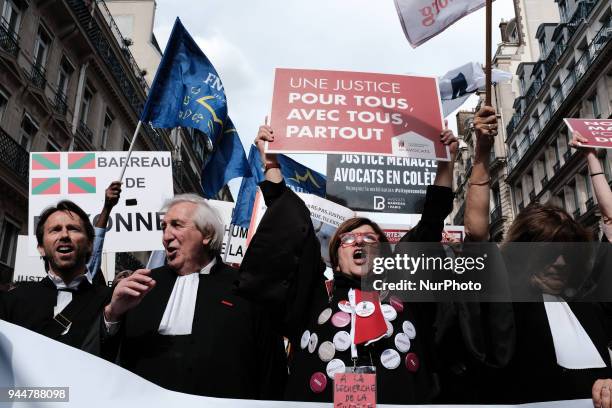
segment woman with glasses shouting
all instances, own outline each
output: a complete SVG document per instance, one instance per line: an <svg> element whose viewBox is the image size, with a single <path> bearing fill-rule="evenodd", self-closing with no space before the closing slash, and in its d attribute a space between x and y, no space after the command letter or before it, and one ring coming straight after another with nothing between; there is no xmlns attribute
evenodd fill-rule
<svg viewBox="0 0 612 408"><path fill-rule="evenodd" d="M419 309L419 304L406 303L383 292L362 289L363 280L372 277L372 257L386 255L388 240L379 226L367 218L351 218L340 225L330 241L329 250L333 279L327 282L324 275L325 266L307 207L285 184L275 155L264 153L264 143L274 143L274 132L270 126L261 126L255 141L265 165L265 180L260 186L268 208L250 244L242 265L238 290L244 295L257 300L274 314L278 333L288 338L291 345L289 355L289 375L285 390L286 400L329 402L333 400L333 380L336 373L354 372L375 374L378 403L414 404L431 402L438 391L430 348L433 343L431 318ZM445 219L452 209L453 195L452 190L453 166L458 144L456 137L446 128L440 135L440 143L449 146L452 156L450 162L439 162L434 184L428 187L421 221L401 240L416 242L440 242Z"/></svg>

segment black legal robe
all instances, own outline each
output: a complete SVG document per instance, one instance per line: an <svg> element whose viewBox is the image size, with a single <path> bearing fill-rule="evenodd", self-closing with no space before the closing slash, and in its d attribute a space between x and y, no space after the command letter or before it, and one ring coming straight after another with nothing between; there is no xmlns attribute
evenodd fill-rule
<svg viewBox="0 0 612 408"><path fill-rule="evenodd" d="M277 184L266 181L260 184L268 208L248 249L240 269L239 290L268 308L280 330L291 340L292 352L289 367L290 373L285 394L285 400L312 401L333 401L332 381L326 374L326 363L321 360L317 351L309 352L307 347L302 349L300 340L305 330L318 335L318 345L325 341L332 341L334 335L341 330L350 331L350 326L336 329L330 321L318 325L318 315L329 306L334 314L338 309L338 300L346 300L349 288L360 287L360 283L340 275L335 278L333 295L330 301L325 284L324 269L320 255L320 245L315 235L309 212L302 201L282 183ZM434 370L432 322L427 320L435 313L433 305L406 303L403 310L392 323L394 331L392 336L378 341L369 346L359 346L359 365L375 365L377 369L377 395L379 403L410 404L430 402L438 391ZM405 242L440 242L443 228L443 221L452 208L452 193L449 188L430 186L427 193L425 208L421 221L401 240ZM410 352L416 354L420 364L416 370L408 370L405 364L406 352L400 353L401 365L394 369L387 369L380 363L381 353L388 348L395 349L394 338L397 333L401 332L403 321L409 321L416 327L416 337L411 340ZM314 392L310 387L310 377L317 372L325 374L328 384L322 392ZM350 350L336 351L334 358L342 359L346 366L352 366Z"/></svg>
<svg viewBox="0 0 612 408"><path fill-rule="evenodd" d="M101 327L101 318L103 308L110 298L110 289L101 285L93 285L86 281L82 282L78 289L71 291L73 299L56 319L53 314L57 299L58 290L50 278L46 277L38 282L24 282L11 291L4 293L0 293L0 319L10 322L44 335L53 339L96 355L100 355L99 331ZM68 332L63 334L65 327L60 323L67 324L62 316L67 317L72 323Z"/></svg>
<svg viewBox="0 0 612 408"><path fill-rule="evenodd" d="M254 399L279 399L286 379L286 359L282 337L271 330L269 320L256 306L233 292L233 283L237 278L237 270L225 265L219 258L209 274L201 274L199 283L192 330L192 334L175 336L159 335L158 330L177 277L176 273L166 266L152 270L151 276L156 282L156 286L146 295L138 306L128 312L121 324L120 332L104 341L106 348L118 341L121 343L118 364L144 378L170 390L192 394L216 397Z"/></svg>

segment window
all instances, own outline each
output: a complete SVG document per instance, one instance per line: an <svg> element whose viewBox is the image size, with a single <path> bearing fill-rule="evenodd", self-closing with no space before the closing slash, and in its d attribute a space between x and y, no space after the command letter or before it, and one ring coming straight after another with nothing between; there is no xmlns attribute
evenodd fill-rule
<svg viewBox="0 0 612 408"><path fill-rule="evenodd" d="M597 93L594 93L588 100L590 107L592 113L594 118L599 118L601 117L601 113L599 109L599 105L597 95Z"/></svg>
<svg viewBox="0 0 612 408"><path fill-rule="evenodd" d="M0 231L0 262L10 267L14 266L17 244L18 235L20 228L18 224L5 217L2 223L2 228Z"/></svg>
<svg viewBox="0 0 612 408"><path fill-rule="evenodd" d="M34 50L34 65L39 68L44 68L46 65L48 54L48 52L51 41L50 37L46 30L41 26L39 28Z"/></svg>
<svg viewBox="0 0 612 408"><path fill-rule="evenodd" d="M2 119L6 110L8 102L8 98L4 93L0 91L0 124L2 121Z"/></svg>
<svg viewBox="0 0 612 408"><path fill-rule="evenodd" d="M544 38L543 38L539 40L539 44L541 56L542 58L546 57L547 53L547 47L546 42Z"/></svg>
<svg viewBox="0 0 612 408"><path fill-rule="evenodd" d="M556 161L556 163L560 162L560 158L558 144L557 139L555 139L551 145L551 146L554 150Z"/></svg>
<svg viewBox="0 0 612 408"><path fill-rule="evenodd" d="M130 136L126 133L124 133L123 136L123 145L122 150L124 151L128 151L131 143Z"/></svg>
<svg viewBox="0 0 612 408"><path fill-rule="evenodd" d="M46 151L53 152L57 152L61 151L61 147L51 135L49 135L47 140Z"/></svg>
<svg viewBox="0 0 612 408"><path fill-rule="evenodd" d="M89 113L91 102L93 97L92 93L89 89L85 89L83 96L81 107L80 118L80 122L87 125L87 121Z"/></svg>
<svg viewBox="0 0 612 408"><path fill-rule="evenodd" d="M521 95L524 95L526 90L526 86L524 77L522 74L519 78L520 87Z"/></svg>
<svg viewBox="0 0 612 408"><path fill-rule="evenodd" d="M12 0L6 0L3 7L2 14L2 25L6 28L11 32L15 34L18 32L20 22L21 14L20 10Z"/></svg>
<svg viewBox="0 0 612 408"><path fill-rule="evenodd" d="M560 0L559 3L559 11L561 23L565 23L568 21L568 17L567 2L564 0Z"/></svg>
<svg viewBox="0 0 612 408"><path fill-rule="evenodd" d="M68 62L65 58L62 58L62 61L60 65L58 76L57 86L58 94L62 96L65 100L67 94L69 82L74 69Z"/></svg>
<svg viewBox="0 0 612 408"><path fill-rule="evenodd" d="M19 144L25 149L29 151L31 146L32 141L38 130L38 126L30 116L26 112L22 119L20 130Z"/></svg>
<svg viewBox="0 0 612 408"><path fill-rule="evenodd" d="M100 146L105 149L109 139L109 138L113 121L114 119L110 112L106 112L102 130Z"/></svg>

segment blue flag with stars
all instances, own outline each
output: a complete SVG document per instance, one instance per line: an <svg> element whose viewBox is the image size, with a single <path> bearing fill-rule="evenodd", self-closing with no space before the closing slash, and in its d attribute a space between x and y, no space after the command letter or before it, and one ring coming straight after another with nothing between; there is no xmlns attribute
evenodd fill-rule
<svg viewBox="0 0 612 408"><path fill-rule="evenodd" d="M238 195L231 223L245 228L249 227L254 202L258 184L265 180L263 169L263 164L258 149L253 144L249 152L248 161L252 176L243 178ZM301 192L313 194L321 197L325 197L326 191L326 177L322 174L315 171L305 166L282 154L277 154L277 160L280 164L283 177L287 186L297 192Z"/></svg>
<svg viewBox="0 0 612 408"><path fill-rule="evenodd" d="M232 178L251 175L244 150L235 129L228 116L227 103L223 85L216 70L184 27L177 17L140 118L143 123L150 123L153 127L170 128L179 126L198 129L208 136L213 146L213 152L205 166L202 173L203 190L206 197L211 198Z"/></svg>
<svg viewBox="0 0 612 408"><path fill-rule="evenodd" d="M140 119L145 123L151 123L152 127L169 128L180 126L199 129L209 137L214 145L218 136L222 132L227 115L227 104L223 86L216 70L177 18L156 74Z"/></svg>

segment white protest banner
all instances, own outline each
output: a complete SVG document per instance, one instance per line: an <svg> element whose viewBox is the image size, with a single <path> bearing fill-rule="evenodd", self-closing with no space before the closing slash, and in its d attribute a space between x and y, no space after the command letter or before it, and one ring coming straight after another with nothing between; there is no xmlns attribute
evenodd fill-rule
<svg viewBox="0 0 612 408"><path fill-rule="evenodd" d="M30 171L28 233L30 240L29 251L30 255L39 255L36 251L35 228L39 214L47 207L56 204L59 200L66 199L73 201L88 213L93 223L103 206L106 188L114 181L118 179L122 167L126 159L127 152L43 152L30 154ZM129 160L126 175L122 187L121 200L113 209L110 219L104 247L105 252L149 251L163 248L160 222L163 217L161 210L162 204L173 196L172 162L170 152L134 152ZM133 206L126 205L126 200L137 200L137 204Z"/></svg>
<svg viewBox="0 0 612 408"><path fill-rule="evenodd" d="M339 71L276 68L270 123L275 133L274 142L266 142L266 151L274 153L317 153L376 154L432 159L450 161L450 154L447 146L440 142L440 134L444 126L442 116L437 77Z"/></svg>
<svg viewBox="0 0 612 408"><path fill-rule="evenodd" d="M39 255L33 256L29 256L29 237L25 235L19 235L18 237L14 271L13 274L13 282L39 281L48 275L44 267L44 263ZM107 283L113 281L115 276L115 253L109 253L107 254L102 254L100 268Z"/></svg>
<svg viewBox="0 0 612 408"><path fill-rule="evenodd" d="M231 224L232 215L235 205L233 202L214 200L208 200L209 204L218 210L221 216L221 220L224 226L224 234L222 246L221 257L224 262L232 264L240 264L246 251L247 239L247 234L248 230L239 226Z"/></svg>
<svg viewBox="0 0 612 408"><path fill-rule="evenodd" d="M463 17L477 10L485 5L485 0L395 0L396 8L405 34L412 47L415 48L432 38Z"/></svg>

